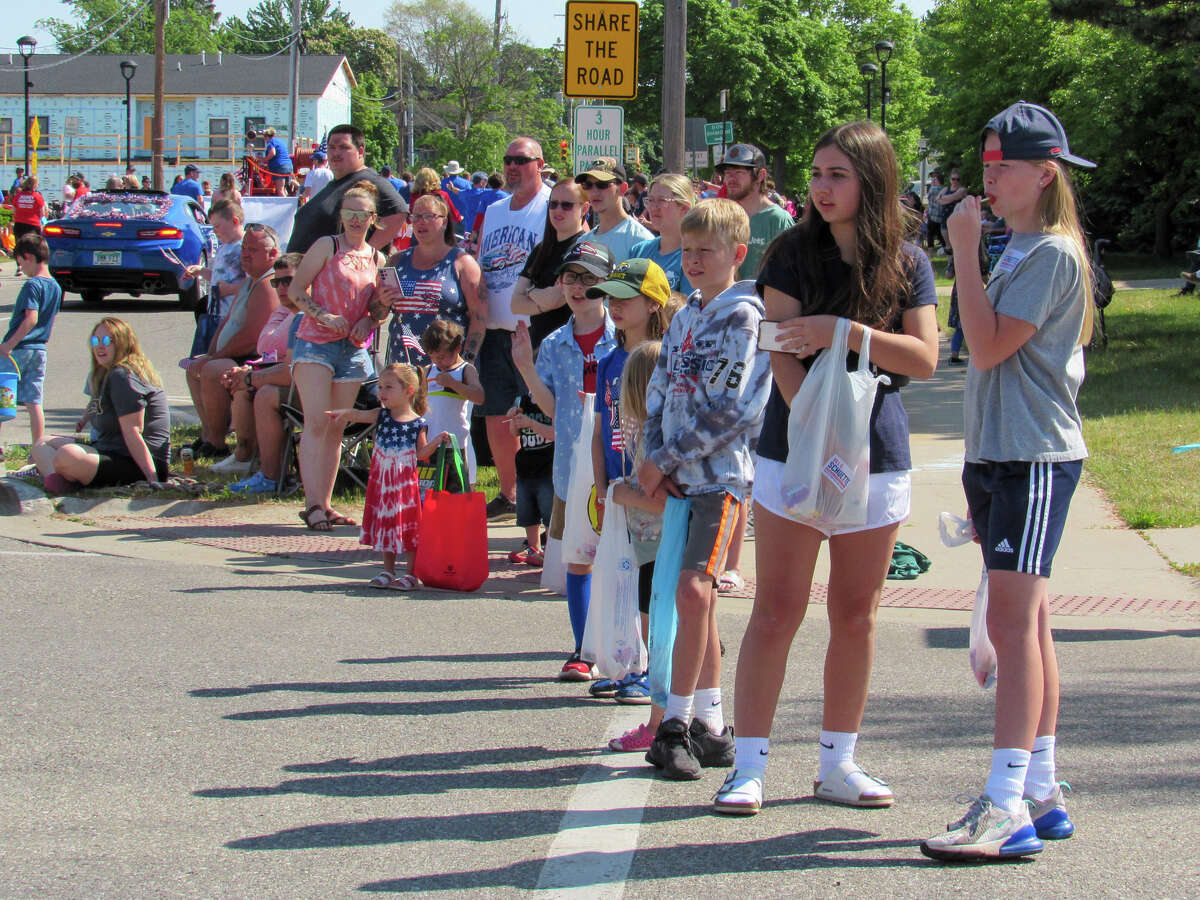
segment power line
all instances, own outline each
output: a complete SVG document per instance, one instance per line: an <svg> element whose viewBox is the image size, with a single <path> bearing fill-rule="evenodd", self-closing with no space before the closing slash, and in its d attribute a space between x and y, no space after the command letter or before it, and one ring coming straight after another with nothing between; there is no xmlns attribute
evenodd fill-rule
<svg viewBox="0 0 1200 900"><path fill-rule="evenodd" d="M132 23L145 9L149 4L151 0L144 0L131 16L104 38L82 52L68 56L55 62L36 66L30 66L26 71L25 67L0 68L0 71L11 72L38 71L52 68L67 64L98 49L113 39Z"/></svg>

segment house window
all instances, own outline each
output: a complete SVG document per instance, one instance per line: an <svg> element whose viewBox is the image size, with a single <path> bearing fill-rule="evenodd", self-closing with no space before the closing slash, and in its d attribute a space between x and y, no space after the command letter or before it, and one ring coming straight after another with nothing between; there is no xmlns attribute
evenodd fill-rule
<svg viewBox="0 0 1200 900"><path fill-rule="evenodd" d="M5 156L18 155L13 140L13 119L10 117L0 118L0 148Z"/></svg>
<svg viewBox="0 0 1200 900"><path fill-rule="evenodd" d="M229 128L230 119L226 118L209 118L208 122L209 142L209 158L216 160L229 160L231 155Z"/></svg>

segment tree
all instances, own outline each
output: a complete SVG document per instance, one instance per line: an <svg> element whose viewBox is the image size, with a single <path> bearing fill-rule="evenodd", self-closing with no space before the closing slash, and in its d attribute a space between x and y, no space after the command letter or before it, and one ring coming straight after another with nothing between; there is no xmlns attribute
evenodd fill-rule
<svg viewBox="0 0 1200 900"><path fill-rule="evenodd" d="M134 13L140 4L123 0L64 0L79 20L78 24L54 18L40 19L37 24L53 34L60 52L69 54L80 53L96 48L96 52L126 55L133 54L152 54L154 50L154 4L147 3ZM164 30L167 53L195 53L219 50L219 42L214 30L218 19L213 0L169 0L170 13Z"/></svg>
<svg viewBox="0 0 1200 900"><path fill-rule="evenodd" d="M417 0L408 4L396 0L388 10L386 30L400 45L406 57L421 67L435 93L432 99L445 100L455 108L456 134L464 138L476 117L488 109L496 86L496 54L493 48L491 24L463 0Z"/></svg>
<svg viewBox="0 0 1200 900"><path fill-rule="evenodd" d="M377 169L383 165L392 163L395 148L400 145L400 136L395 117L385 108L378 98L382 96L385 88L381 78L373 73L365 73L360 76L357 85L351 90L351 122L364 132L367 164Z"/></svg>
<svg viewBox="0 0 1200 900"><path fill-rule="evenodd" d="M1068 21L1086 21L1106 28L1123 30L1137 41L1159 49L1172 51L1187 43L1194 45L1200 42L1200 6L1192 0L1050 0L1050 6L1054 15Z"/></svg>

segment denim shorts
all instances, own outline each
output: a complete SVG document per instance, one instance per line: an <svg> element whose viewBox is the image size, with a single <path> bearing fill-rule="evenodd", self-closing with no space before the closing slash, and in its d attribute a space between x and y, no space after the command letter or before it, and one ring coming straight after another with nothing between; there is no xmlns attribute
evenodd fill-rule
<svg viewBox="0 0 1200 900"><path fill-rule="evenodd" d="M43 387L46 364L46 349L17 348L12 351L12 357L20 371L16 402L20 404L28 404L43 405Z"/></svg>
<svg viewBox="0 0 1200 900"><path fill-rule="evenodd" d="M516 524L525 527L540 524L548 527L552 514L554 498L552 477L548 475L541 478L517 478L516 487Z"/></svg>
<svg viewBox="0 0 1200 900"><path fill-rule="evenodd" d="M375 375L370 356L365 348L357 347L345 338L326 343L316 343L297 337L293 348L292 369L299 363L317 363L331 370L333 382L362 382Z"/></svg>

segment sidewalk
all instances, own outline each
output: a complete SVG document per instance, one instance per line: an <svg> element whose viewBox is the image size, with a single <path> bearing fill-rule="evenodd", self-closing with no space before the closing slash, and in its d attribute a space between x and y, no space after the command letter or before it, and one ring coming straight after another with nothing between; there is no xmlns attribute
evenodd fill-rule
<svg viewBox="0 0 1200 900"><path fill-rule="evenodd" d="M70 497L46 499L40 490L8 478L0 480L0 515L6 515L5 532L11 536L56 546L124 556L178 558L181 543L187 544L189 560L245 566L306 578L366 580L378 569L374 552L357 544L357 528L342 528L330 533L307 532L298 520L302 503L254 503L149 497L122 499ZM1200 528L1154 530L1145 537L1121 524L1099 492L1085 478L1076 493L1050 585L1053 613L1075 615L1148 612L1200 616L1200 580L1182 575L1168 564L1200 563ZM900 539L930 557L933 567L914 581L889 581L884 588L883 606L970 610L980 573L979 553L973 545L946 549L939 539L938 516L943 510L962 516L964 505L959 477L962 461L961 404L964 370L942 365L930 381L915 382L904 391L912 431L913 503L911 519L901 528ZM539 571L507 562L507 552L520 546L523 530L510 523L490 526L491 575L480 595L512 598L540 594ZM754 552L750 536L741 561L747 588L737 596L749 601L754 591ZM822 554L815 578L813 600L822 602L828 573L826 554Z"/></svg>

